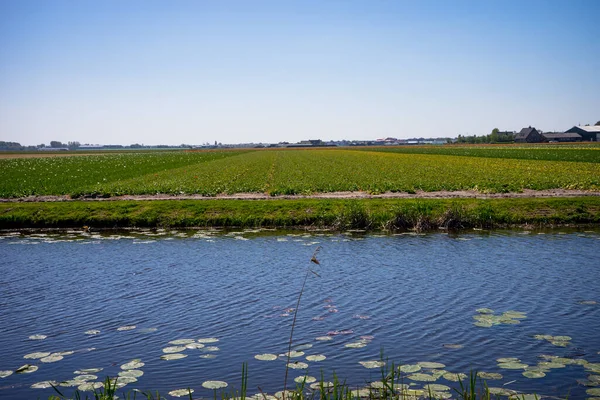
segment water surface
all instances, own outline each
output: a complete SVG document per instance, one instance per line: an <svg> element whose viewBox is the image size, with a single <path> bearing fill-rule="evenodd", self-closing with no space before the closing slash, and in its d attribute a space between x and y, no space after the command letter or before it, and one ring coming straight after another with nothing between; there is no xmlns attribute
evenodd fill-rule
<svg viewBox="0 0 600 400"><path fill-rule="evenodd" d="M525 364L536 365L544 354L600 363L600 305L600 266L600 232L521 231L415 235L305 234L238 232L147 232L124 234L8 234L0 236L0 370L14 370L27 362L40 368L31 374L14 374L0 380L0 397L13 399L48 398L53 389L30 389L31 384L46 380L64 381L73 378L75 369L102 367L99 378L117 375L120 365L139 357L145 364L143 377L123 389L153 389L163 393L191 386L201 398L213 395L201 386L204 380L222 380L239 389L242 363L248 362L250 395L262 390L271 393L283 388L285 360L259 361L253 356L263 353L286 353L294 309L307 268L313 268L320 277L310 273L299 309L294 345L312 345L298 361L309 363L308 374L330 379L333 371L356 387L378 378L379 369L366 369L358 362L385 358L399 365L426 361L444 363L446 371L468 373L472 370L502 373L503 379L487 384L532 393L583 399L587 388L576 383L590 375L581 364L551 370L541 379L527 379L521 370L499 369L496 358L517 357ZM196 339L215 337L218 350L186 349L187 358L168 361L159 359L169 341L186 338ZM486 307L500 314L511 309L527 314L518 324L503 324L485 328L474 326L476 309ZM75 351L54 364L24 359L23 355L39 351L56 352ZM558 347L532 336L541 334L573 338L566 347ZM325 361L307 362L305 355L325 354ZM318 245L320 266L309 261ZM367 346L351 349L344 345L362 340ZM48 335L45 340L29 340L33 334ZM290 370L290 382L304 371ZM135 325L135 330L118 331L118 327ZM84 335L87 330L100 330L98 335ZM331 341L317 341L319 336L331 336ZM456 385L441 378L435 383ZM413 382L417 388L428 382Z"/></svg>

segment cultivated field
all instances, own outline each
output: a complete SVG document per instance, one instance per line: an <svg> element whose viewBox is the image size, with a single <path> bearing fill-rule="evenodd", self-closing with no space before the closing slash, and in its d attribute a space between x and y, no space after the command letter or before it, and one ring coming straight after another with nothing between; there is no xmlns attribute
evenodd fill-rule
<svg viewBox="0 0 600 400"><path fill-rule="evenodd" d="M519 192L523 190L568 189L600 191L600 147L591 145L545 146L450 146L426 147L293 149L275 150L246 150L107 153L72 157L0 158L0 198L54 195L89 196L145 195L164 194L174 195L195 194L206 196L241 193L265 193L273 196L287 194L308 194L347 191L362 191L367 193L474 190L485 193Z"/></svg>

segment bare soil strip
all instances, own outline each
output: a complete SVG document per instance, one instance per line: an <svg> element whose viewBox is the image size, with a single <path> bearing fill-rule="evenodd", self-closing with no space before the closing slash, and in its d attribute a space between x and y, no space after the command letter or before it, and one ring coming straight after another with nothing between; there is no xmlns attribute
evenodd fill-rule
<svg viewBox="0 0 600 400"><path fill-rule="evenodd" d="M318 193L307 195L288 195L272 196L268 194L256 193L221 194L214 197L210 197L199 195L168 195L164 194L148 195L130 195L107 197L94 197L72 198L68 195L60 196L32 196L20 198L8 198L0 199L0 202L53 202L76 201L113 201L132 200L141 201L164 200L267 200L290 199L374 199L378 198L387 199L442 199L465 198L490 199L509 198L546 198L571 197L600 196L600 192L596 191L570 190L563 189L535 190L524 189L523 192L497 193L484 193L476 191L445 191L427 192L419 191L415 193L397 192L389 192L381 194L371 194L364 192L338 192Z"/></svg>

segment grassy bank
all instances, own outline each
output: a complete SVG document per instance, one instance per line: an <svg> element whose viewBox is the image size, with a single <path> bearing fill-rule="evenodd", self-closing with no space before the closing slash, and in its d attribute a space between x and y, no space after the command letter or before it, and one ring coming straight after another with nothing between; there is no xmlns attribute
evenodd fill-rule
<svg viewBox="0 0 600 400"><path fill-rule="evenodd" d="M128 201L76 201L64 202L0 203L0 229L45 228L80 228L84 226L95 228L144 228L167 227L233 227L313 228L387 230L412 230L423 231L440 229L495 228L528 224L537 227L546 227L560 225L596 225L600 223L600 197L579 197L575 198L483 199L365 199L359 200L325 199L275 200L200 200Z"/></svg>

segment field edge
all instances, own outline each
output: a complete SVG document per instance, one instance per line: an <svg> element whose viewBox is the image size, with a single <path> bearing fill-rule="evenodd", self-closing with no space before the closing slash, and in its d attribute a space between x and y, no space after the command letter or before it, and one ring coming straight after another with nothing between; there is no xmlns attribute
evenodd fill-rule
<svg viewBox="0 0 600 400"><path fill-rule="evenodd" d="M351 199L317 198L254 200L228 199L183 200L156 200L21 202L0 202L0 230L34 229L119 229L142 228L246 228L319 229L337 230L358 229L376 231L410 231L457 230L475 228L489 229L522 226L537 228L561 226L600 226L600 196L585 196L579 197L523 198L373 198Z"/></svg>

